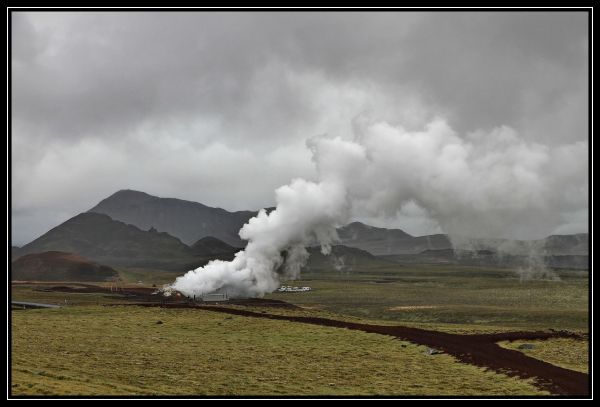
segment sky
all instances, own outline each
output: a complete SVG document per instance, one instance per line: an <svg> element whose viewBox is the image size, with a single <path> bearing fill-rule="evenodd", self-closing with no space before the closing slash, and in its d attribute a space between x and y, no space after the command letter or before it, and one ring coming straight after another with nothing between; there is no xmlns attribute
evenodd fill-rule
<svg viewBox="0 0 600 407"><path fill-rule="evenodd" d="M553 233L588 232L588 15L582 12L323 12L319 13L217 12L12 12L12 113L11 146L12 172L12 245L23 245L121 189L139 190L158 196L185 199L230 210L255 210L275 204L274 189L299 177L313 181L319 176L307 140L317 137L353 139L362 123L384 123L418 133L434 120L443 120L461 140L470 140L478 134L506 129L527 144L552 153L553 199L560 200L548 213L557 220ZM401 228L415 236L442 232L439 222L416 203L384 216L357 208L354 218L376 226Z"/></svg>

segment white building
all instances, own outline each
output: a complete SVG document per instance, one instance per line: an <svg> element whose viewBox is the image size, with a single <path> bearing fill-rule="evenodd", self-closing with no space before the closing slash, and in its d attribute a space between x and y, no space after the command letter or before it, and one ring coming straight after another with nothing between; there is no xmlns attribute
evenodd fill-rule
<svg viewBox="0 0 600 407"><path fill-rule="evenodd" d="M281 292L305 292L313 290L310 288L312 287L303 286L305 287L287 286L282 286L276 291Z"/></svg>

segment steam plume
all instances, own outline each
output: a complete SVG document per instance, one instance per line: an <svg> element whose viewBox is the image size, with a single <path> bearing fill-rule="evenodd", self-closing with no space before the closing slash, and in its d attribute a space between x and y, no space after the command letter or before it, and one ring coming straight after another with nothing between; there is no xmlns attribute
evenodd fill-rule
<svg viewBox="0 0 600 407"><path fill-rule="evenodd" d="M331 243L337 239L336 228L346 224L357 210L379 216L394 216L406 205L416 205L425 210L450 237L455 248L468 248L475 239L512 236L527 238L546 236L563 221L556 215L586 193L585 189L575 187L581 184L581 166L587 166L587 143L581 142L553 147L525 141L512 129L504 126L488 132L477 131L460 138L443 119L435 119L421 131L411 131L385 122L357 123L352 139L319 137L307 141L320 176L316 182L298 179L276 190L276 209L268 214L263 210L240 230L240 236L249 242L246 249L238 253L231 262L215 260L178 278L170 287L189 296L205 294L217 290L226 290L230 296L261 296L276 289L282 279L296 278L308 257L306 246L318 241L325 255L329 252ZM569 195L558 185L574 185ZM553 162L568 162L568 166L556 168Z"/></svg>
<svg viewBox="0 0 600 407"><path fill-rule="evenodd" d="M301 267L309 257L305 247L315 241L320 242L323 254L328 254L331 248L330 244L337 238L336 228L346 224L349 218L349 204L343 184L324 181L317 183L296 179L289 184L276 189L277 208L269 214L262 210L240 230L240 236L249 242L244 250L237 253L231 262L215 260L205 266L189 272L176 280L172 287L188 296L205 294L221 289L226 290L230 296L261 296L278 288L280 278L292 279L298 277ZM286 252L285 263L282 254Z"/></svg>

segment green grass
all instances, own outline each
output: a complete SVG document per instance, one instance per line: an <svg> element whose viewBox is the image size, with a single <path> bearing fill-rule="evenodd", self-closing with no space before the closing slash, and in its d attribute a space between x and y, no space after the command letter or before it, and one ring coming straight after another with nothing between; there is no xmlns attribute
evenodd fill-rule
<svg viewBox="0 0 600 407"><path fill-rule="evenodd" d="M122 280L127 283L137 283L138 281L142 281L144 285L150 285L155 284L158 286L173 282L177 276L184 274L182 273L168 271L151 269L135 268L118 268L119 275Z"/></svg>
<svg viewBox="0 0 600 407"><path fill-rule="evenodd" d="M304 274L302 280L292 284L312 286L313 291L304 293L271 293L267 298L280 299L305 307L339 313L374 320L406 324L437 326L467 325L479 330L491 327L513 329L563 329L587 331L588 321L588 278L576 273L562 273L561 281L520 281L512 270L474 267L440 266L399 266L393 269L357 270L349 274Z"/></svg>
<svg viewBox="0 0 600 407"><path fill-rule="evenodd" d="M12 285L12 300L17 301L35 302L52 304L65 305L65 299L67 305L71 306L76 305L98 305L108 303L123 302L123 297L117 294L91 293L78 293L62 292L42 291L55 286L69 286L68 283L57 282L59 283L39 284L32 285L26 284ZM106 282L100 283L91 283L94 284L108 286Z"/></svg>
<svg viewBox="0 0 600 407"><path fill-rule="evenodd" d="M503 342L499 343L501 347L517 350L531 357L539 359L567 369L588 373L588 341L563 338L555 338L555 339L531 341L523 341ZM519 346L526 343L534 345L534 349L518 349Z"/></svg>
<svg viewBox="0 0 600 407"><path fill-rule="evenodd" d="M48 310L14 311L12 323L12 395L346 395L527 395L544 394L528 382L458 362L449 355L425 356L424 347L376 334L288 322L232 316L206 311L132 307L108 307L82 306Z"/></svg>
<svg viewBox="0 0 600 407"><path fill-rule="evenodd" d="M45 395L400 395L527 395L542 394L530 382L508 377L458 362L448 355L425 356L423 347L375 334L280 321L232 316L195 310L97 306L106 303L124 302L118 294L43 292L44 285L12 285L12 299L62 304L66 298L69 306L54 310L21 310L12 312L12 394ZM493 268L428 265L390 265L361 265L348 274L329 270L303 273L303 279L290 284L311 286L314 290L306 293L273 293L266 296L300 305L303 309L257 308L253 311L341 319L364 323L395 324L456 333L559 329L588 332L588 290L587 273L561 271L561 281L520 281L513 271ZM585 341L553 339L546 341L532 341L537 347L523 353L570 369L585 371L588 355ZM178 273L141 269L119 269L124 284L135 286L140 279L147 286L172 282ZM521 341L502 345L515 348ZM51 282L48 286L68 284Z"/></svg>

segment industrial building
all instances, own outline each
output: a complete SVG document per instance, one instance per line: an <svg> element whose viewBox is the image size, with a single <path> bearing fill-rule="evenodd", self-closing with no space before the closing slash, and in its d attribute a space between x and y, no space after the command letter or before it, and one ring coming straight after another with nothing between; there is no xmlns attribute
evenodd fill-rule
<svg viewBox="0 0 600 407"><path fill-rule="evenodd" d="M282 286L276 291L281 292L305 292L313 290L310 288L312 287L305 287L286 286Z"/></svg>

